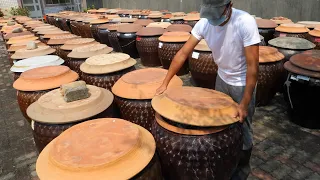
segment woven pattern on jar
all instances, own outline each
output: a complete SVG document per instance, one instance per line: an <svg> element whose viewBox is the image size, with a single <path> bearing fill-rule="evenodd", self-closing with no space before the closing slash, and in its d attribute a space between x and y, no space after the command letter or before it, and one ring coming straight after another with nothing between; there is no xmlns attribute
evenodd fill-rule
<svg viewBox="0 0 320 180"><path fill-rule="evenodd" d="M109 31L101 29L98 29L98 37L100 41L102 44L106 44L107 46L112 47L112 46L109 40L108 35Z"/></svg>
<svg viewBox="0 0 320 180"><path fill-rule="evenodd" d="M62 17L61 22L62 26L64 31L68 31L71 32L71 30L68 25L67 23L67 19L63 18Z"/></svg>
<svg viewBox="0 0 320 180"><path fill-rule="evenodd" d="M115 101L120 110L121 118L127 120L131 122L139 125L143 127L149 131L151 131L151 126L155 119L155 112L152 107L151 104L151 100L134 100L121 98L117 96L115 96Z"/></svg>
<svg viewBox="0 0 320 180"><path fill-rule="evenodd" d="M156 36L158 37L141 37L141 39L136 42L137 49L139 53L141 59L141 63L145 66L151 67L160 66L162 66L161 65L158 53L158 48L159 42L158 38L160 37Z"/></svg>
<svg viewBox="0 0 320 180"><path fill-rule="evenodd" d="M42 91L30 91L32 92L24 91L17 91L17 99L19 106L20 109L23 115L27 120L30 124L31 122L31 120L27 115L26 111L29 106L40 98L41 96L50 91L51 90L46 90Z"/></svg>
<svg viewBox="0 0 320 180"><path fill-rule="evenodd" d="M85 24L82 22L78 22L77 25L77 29L79 29L79 33L82 38L86 38L87 34L86 35Z"/></svg>
<svg viewBox="0 0 320 180"><path fill-rule="evenodd" d="M212 56L212 53L210 52L195 52L200 54L198 59L192 57L192 54L191 57L189 59L189 67L191 72L200 72L204 74L216 74L218 69L218 68Z"/></svg>
<svg viewBox="0 0 320 180"><path fill-rule="evenodd" d="M80 65L85 62L86 58L83 59L69 58L69 62L68 62L70 69L76 72L76 74L77 72L81 80L81 75L82 73L80 69Z"/></svg>
<svg viewBox="0 0 320 180"><path fill-rule="evenodd" d="M71 59L67 56L71 51L64 50L60 49L59 54L61 55L59 55L64 61L65 59L64 65L68 66L69 68L69 59Z"/></svg>
<svg viewBox="0 0 320 180"><path fill-rule="evenodd" d="M285 33L277 31L275 31L275 38L280 37L293 37L307 39L308 41L309 34L307 33Z"/></svg>
<svg viewBox="0 0 320 180"><path fill-rule="evenodd" d="M98 34L98 29L99 25L91 25L91 28L90 26L92 36L97 42L101 42L99 37Z"/></svg>
<svg viewBox="0 0 320 180"><path fill-rule="evenodd" d="M91 31L91 29L90 24L85 23L82 27L83 27L84 33L86 38L93 38Z"/></svg>
<svg viewBox="0 0 320 180"><path fill-rule="evenodd" d="M136 35L132 35L129 39L129 37L125 38L120 36L120 37L118 36L119 43L123 52L129 55L131 56L129 57L135 58L139 58L139 56L136 45Z"/></svg>
<svg viewBox="0 0 320 180"><path fill-rule="evenodd" d="M103 88L107 89L110 91L113 86L123 75L127 73L135 70L135 67L131 67L120 71L107 74L96 75L92 74L82 73L81 77L83 81L84 81L88 84Z"/></svg>
<svg viewBox="0 0 320 180"><path fill-rule="evenodd" d="M71 21L70 24L71 29L72 33L78 36L80 36L80 34L78 30L77 23L76 21Z"/></svg>
<svg viewBox="0 0 320 180"><path fill-rule="evenodd" d="M172 23L170 24L185 24L185 21L183 20L175 20L170 22Z"/></svg>
<svg viewBox="0 0 320 180"><path fill-rule="evenodd" d="M155 155L148 165L139 173L131 179L134 180L163 180L161 169L161 165L159 159L159 158L156 153Z"/></svg>
<svg viewBox="0 0 320 180"><path fill-rule="evenodd" d="M13 73L14 81L15 81L20 77L21 73L19 72L15 72Z"/></svg>
<svg viewBox="0 0 320 180"><path fill-rule="evenodd" d="M230 179L233 169L236 167L240 157L240 152L242 148L242 129L241 125L237 123L220 132L212 134L199 136L183 135L169 131L158 125L155 121L152 128L152 133L155 139L158 153L160 158L160 162L162 162L162 171L166 179L183 180L193 180L195 176L199 179L225 180Z"/></svg>
<svg viewBox="0 0 320 180"><path fill-rule="evenodd" d="M118 52L122 52L121 46L120 46L117 34L117 32L115 31L111 32L108 33L108 38L111 45L114 51Z"/></svg>
<svg viewBox="0 0 320 180"><path fill-rule="evenodd" d="M61 57L61 49L59 48L63 45L48 45L52 48L57 50L56 51L55 54L60 57Z"/></svg>

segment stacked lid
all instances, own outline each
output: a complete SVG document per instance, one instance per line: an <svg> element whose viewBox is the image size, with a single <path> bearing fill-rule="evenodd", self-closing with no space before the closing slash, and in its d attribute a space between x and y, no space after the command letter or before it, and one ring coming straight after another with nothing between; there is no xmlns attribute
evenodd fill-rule
<svg viewBox="0 0 320 180"><path fill-rule="evenodd" d="M308 33L310 31L305 25L299 24L283 24L279 25L276 29L276 31L288 33Z"/></svg>
<svg viewBox="0 0 320 180"><path fill-rule="evenodd" d="M186 32L182 32L177 31L173 32L165 32L159 39L159 41L166 42L184 42L188 41L188 40L190 37L190 33Z"/></svg>
<svg viewBox="0 0 320 180"><path fill-rule="evenodd" d="M277 27L278 26L274 21L266 19L256 19L256 20L258 27L258 28L265 29L273 29Z"/></svg>
<svg viewBox="0 0 320 180"><path fill-rule="evenodd" d="M78 39L79 37L75 35L71 34L66 34L68 35L55 36L51 37L49 41L46 43L49 45L61 45L70 40L74 39Z"/></svg>
<svg viewBox="0 0 320 180"><path fill-rule="evenodd" d="M70 51L78 47L89 45L96 44L100 44L97 42L92 38L76 38L78 39L74 39L66 41L63 46L60 47L60 49Z"/></svg>
<svg viewBox="0 0 320 180"><path fill-rule="evenodd" d="M276 48L265 46L259 46L259 63L270 63L280 61L284 59L284 55L277 50Z"/></svg>
<svg viewBox="0 0 320 180"><path fill-rule="evenodd" d="M135 33L139 31L139 30L143 28L143 26L139 24L128 24L120 26L119 27L117 31L117 32L122 33Z"/></svg>
<svg viewBox="0 0 320 180"><path fill-rule="evenodd" d="M152 36L160 36L166 31L162 28L158 27L145 27L141 29L136 33L138 37L139 36L145 37Z"/></svg>
<svg viewBox="0 0 320 180"><path fill-rule="evenodd" d="M156 68L145 68L147 69L142 69L130 72L121 77L115 84L112 88L112 92L117 96L128 99L151 99L155 96L157 88L161 86L162 83L165 78L168 71L164 69ZM168 89L178 86L182 86L182 81L179 77L175 75L170 82L168 86Z"/></svg>
<svg viewBox="0 0 320 180"><path fill-rule="evenodd" d="M168 32L172 32L176 31L189 32L189 34L192 30L192 27L190 25L182 24L173 24L169 26L166 28L167 33Z"/></svg>
<svg viewBox="0 0 320 180"><path fill-rule="evenodd" d="M298 22L297 23L297 24L301 24L307 26L309 28L313 29L317 26L320 26L320 22L314 21L300 21Z"/></svg>
<svg viewBox="0 0 320 180"><path fill-rule="evenodd" d="M36 166L38 176L42 179L54 180L63 178L66 179L131 179L142 171L150 162L154 156L156 148L156 144L152 135L145 129L128 121L120 119L113 119L99 119L83 122L68 129L46 146L39 156Z"/></svg>
<svg viewBox="0 0 320 180"><path fill-rule="evenodd" d="M80 70L85 73L90 74L106 74L119 71L133 66L136 64L136 60L131 58L129 55L122 53L112 53L110 54L102 54L90 57L80 66Z"/></svg>
<svg viewBox="0 0 320 180"><path fill-rule="evenodd" d="M309 31L309 34L312 36L316 37L320 37L320 26L315 27L312 31ZM320 42L320 38L318 41Z"/></svg>
<svg viewBox="0 0 320 180"><path fill-rule="evenodd" d="M33 69L23 72L17 80L13 83L13 87L18 90L25 91L37 91L54 89L59 87L63 84L66 84L74 81L78 79L79 77L77 73L71 70L70 69L69 67L65 66L48 66L44 67L41 67Z"/></svg>
<svg viewBox="0 0 320 180"><path fill-rule="evenodd" d="M232 98L223 93L216 91L208 89L195 87L175 87L168 90L161 95L155 96L152 100L152 106L156 112L160 114L161 116L174 122L179 124L195 126L202 127L219 127L229 125L238 122L238 119L233 117L237 112L237 105L232 99Z"/></svg>
<svg viewBox="0 0 320 180"><path fill-rule="evenodd" d="M24 72L28 70L33 69L40 67L49 66L53 66L60 65L64 63L64 60L59 57L60 56L51 55L48 55L44 56L38 56L25 59L14 63L10 70L13 72Z"/></svg>
<svg viewBox="0 0 320 180"><path fill-rule="evenodd" d="M268 42L268 44L274 47L278 48L294 50L306 50L313 49L315 46L316 45L307 40L302 38L290 37L279 37L274 39L273 39Z"/></svg>
<svg viewBox="0 0 320 180"><path fill-rule="evenodd" d="M91 44L89 45L83 46L72 49L72 50L68 55L68 57L72 58L81 59L88 58L95 55L103 54L107 54L113 51L113 49L104 44Z"/></svg>
<svg viewBox="0 0 320 180"><path fill-rule="evenodd" d="M211 52L210 48L209 48L207 43L203 38L196 46L194 49L198 51Z"/></svg>
<svg viewBox="0 0 320 180"><path fill-rule="evenodd" d="M167 22L155 22L154 23L150 23L150 24L146 26L148 27L160 27L164 29L165 29L171 25L171 23Z"/></svg>
<svg viewBox="0 0 320 180"><path fill-rule="evenodd" d="M7 51L10 52L14 52L20 49L26 48L27 47L27 43L29 43L29 41L24 42L20 43L12 44ZM32 41L38 46L45 46L47 45L43 43L38 40L34 40L36 41Z"/></svg>
<svg viewBox="0 0 320 180"><path fill-rule="evenodd" d="M29 49L28 47L20 49L16 51L15 52L11 57L13 59L24 59L37 56L49 55L55 52L56 50L48 46L37 46L33 49Z"/></svg>
<svg viewBox="0 0 320 180"><path fill-rule="evenodd" d="M285 17L275 17L271 19L273 21L277 24L284 24L293 23L292 20Z"/></svg>
<svg viewBox="0 0 320 180"><path fill-rule="evenodd" d="M299 54L295 55L290 58L290 61L286 62L284 66L288 71L301 75L303 75L315 78L320 79L320 50L312 50Z"/></svg>

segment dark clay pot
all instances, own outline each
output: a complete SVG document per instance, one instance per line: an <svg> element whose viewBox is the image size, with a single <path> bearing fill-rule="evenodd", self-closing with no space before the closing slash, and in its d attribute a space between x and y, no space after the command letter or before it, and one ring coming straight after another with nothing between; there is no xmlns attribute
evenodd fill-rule
<svg viewBox="0 0 320 180"><path fill-rule="evenodd" d="M299 38L308 39L309 35L308 33L287 33L276 31L275 30L274 36L275 38L280 37L295 37Z"/></svg>
<svg viewBox="0 0 320 180"><path fill-rule="evenodd" d="M78 27L78 22L73 20L71 21L70 22L70 26L72 33L78 36L80 36L79 30Z"/></svg>
<svg viewBox="0 0 320 180"><path fill-rule="evenodd" d="M82 78L81 75L82 75L82 71L80 69L80 65L85 62L85 60L88 58L69 58L68 63L70 69L74 71L78 74L80 79Z"/></svg>
<svg viewBox="0 0 320 180"><path fill-rule="evenodd" d="M28 116L26 112L27 108L33 103L37 101L41 96L50 91L51 90L37 91L19 91L18 89L17 94L17 99L19 106L20 109L23 115L29 123L31 123L31 119Z"/></svg>
<svg viewBox="0 0 320 180"><path fill-rule="evenodd" d="M43 150L46 145L50 143L53 139L60 135L63 132L69 128L75 125L88 120L102 118L112 118L117 117L114 113L114 105L112 105L104 111L93 117L91 117L85 120L83 120L76 122L64 124L50 124L33 121L33 135L36 146L39 153Z"/></svg>
<svg viewBox="0 0 320 180"><path fill-rule="evenodd" d="M188 24L189 25L193 28L196 24L198 21L185 21L184 25L185 24Z"/></svg>
<svg viewBox="0 0 320 180"><path fill-rule="evenodd" d="M84 33L85 34L83 34L85 38L93 38L93 36L91 32L91 30L90 23L83 23L82 30L83 28Z"/></svg>
<svg viewBox="0 0 320 180"><path fill-rule="evenodd" d="M19 72L14 72L13 75L14 81L15 81L20 77L21 73Z"/></svg>
<svg viewBox="0 0 320 180"><path fill-rule="evenodd" d="M127 73L135 70L134 66L120 71L106 74L94 75L96 74L89 74L82 72L82 76L81 74L82 80L83 80L88 84L100 87L106 89L107 89L110 91L113 86L123 75Z"/></svg>
<svg viewBox="0 0 320 180"><path fill-rule="evenodd" d="M316 37L309 35L309 41L310 41L316 45L316 47L314 49L320 50L320 37Z"/></svg>
<svg viewBox="0 0 320 180"><path fill-rule="evenodd" d="M158 48L158 50L160 61L164 69L169 69L172 60L178 51L182 48L185 43L177 43L159 42L162 43L161 48ZM188 74L189 70L188 65L188 60L186 60L183 66L179 71L177 74L178 76Z"/></svg>
<svg viewBox="0 0 320 180"><path fill-rule="evenodd" d="M108 38L110 43L112 47L115 52L122 52L121 46L120 46L118 37L117 32L118 31L110 31L108 34Z"/></svg>
<svg viewBox="0 0 320 180"><path fill-rule="evenodd" d="M162 19L161 22L167 22L171 23L171 22L170 18L165 18L167 19Z"/></svg>
<svg viewBox="0 0 320 180"><path fill-rule="evenodd" d="M157 151L159 155L163 173L165 179L176 180L194 180L196 176L198 179L223 180L228 180L231 178L232 172L235 169L240 158L240 154L242 147L242 126L238 123L234 124L220 132L206 135L184 135L169 131L161 126L155 121L152 128L152 133L156 141ZM174 125L184 129L184 125L175 123ZM174 124L171 120L163 119L168 123ZM185 127L189 129L197 129L197 127Z"/></svg>
<svg viewBox="0 0 320 180"><path fill-rule="evenodd" d="M139 125L150 131L155 118L154 115L155 115L155 111L153 109L151 104L151 100L137 100L127 99L116 96L115 97L115 101L120 110L121 118L127 120L131 122Z"/></svg>
<svg viewBox="0 0 320 180"><path fill-rule="evenodd" d="M87 34L86 36L86 30L85 23L83 22L77 22L77 28L79 33L82 38L86 38Z"/></svg>
<svg viewBox="0 0 320 180"><path fill-rule="evenodd" d="M110 47L112 47L111 43L110 42L108 37L108 33L110 33L110 31L106 29L98 29L98 35L100 42L100 43L105 44Z"/></svg>
<svg viewBox="0 0 320 180"><path fill-rule="evenodd" d="M171 20L171 24L185 24L185 22L182 18L182 20Z"/></svg>
<svg viewBox="0 0 320 180"><path fill-rule="evenodd" d="M96 41L101 43L101 41L99 35L99 31L98 27L103 24L92 24L94 25L90 25L91 31L92 36Z"/></svg>
<svg viewBox="0 0 320 180"><path fill-rule="evenodd" d="M136 45L136 33L117 33L118 37L119 43L123 52L129 55L133 58L139 58L139 54Z"/></svg>
<svg viewBox="0 0 320 180"><path fill-rule="evenodd" d="M264 106L266 105L272 100L276 93L280 86L281 88L282 86L283 80L282 80L284 69L283 65L283 61L277 61L279 62L260 63L259 66L259 71L257 87L256 96L256 105L259 106Z"/></svg>
<svg viewBox="0 0 320 180"><path fill-rule="evenodd" d="M134 176L135 177L130 178L130 180L163 180L162 174L160 161L158 156L157 153L156 153L153 158L150 162L141 172Z"/></svg>
<svg viewBox="0 0 320 180"><path fill-rule="evenodd" d="M61 57L61 49L59 48L63 45L48 45L52 48L57 50L56 51L55 54L60 57Z"/></svg>
<svg viewBox="0 0 320 180"><path fill-rule="evenodd" d="M64 60L65 60L64 64L69 67L70 67L69 64L69 57L67 55L72 51L64 50L60 49L59 55L60 54L59 56Z"/></svg>
<svg viewBox="0 0 320 180"><path fill-rule="evenodd" d="M69 20L65 18L61 18L61 21L62 27L64 31L68 31L71 32L70 25L70 20Z"/></svg>
<svg viewBox="0 0 320 180"><path fill-rule="evenodd" d="M193 80L198 87L208 88L211 89L215 89L215 84L218 68L214 61L213 57L211 52L207 52L194 50L194 53L199 53L199 55L198 59L194 56L193 55L189 56L189 67L191 74Z"/></svg>
<svg viewBox="0 0 320 180"><path fill-rule="evenodd" d="M259 28L259 34L264 37L264 41L266 42L266 45L268 45L267 42L272 39L274 38L275 29L273 28L268 29L267 27L267 29L261 28Z"/></svg>
<svg viewBox="0 0 320 180"><path fill-rule="evenodd" d="M144 66L151 67L161 66L161 63L159 58L158 51L159 40L158 40L160 36L138 36L137 39L136 45L141 59L141 62Z"/></svg>
<svg viewBox="0 0 320 180"><path fill-rule="evenodd" d="M55 19L57 24L57 27L61 29L62 31L63 29L62 20L63 19L59 17Z"/></svg>
<svg viewBox="0 0 320 180"><path fill-rule="evenodd" d="M141 19L148 19L148 15L142 15L138 18Z"/></svg>

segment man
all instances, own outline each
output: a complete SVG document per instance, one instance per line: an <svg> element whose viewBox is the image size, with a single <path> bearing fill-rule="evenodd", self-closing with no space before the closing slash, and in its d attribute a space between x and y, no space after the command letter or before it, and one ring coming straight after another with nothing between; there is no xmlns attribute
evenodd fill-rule
<svg viewBox="0 0 320 180"><path fill-rule="evenodd" d="M201 39L205 39L212 52L215 62L218 66L218 75L216 81L216 90L224 93L230 96L239 104L238 109L238 113L232 116L240 119L240 122L243 123L243 149L241 153L241 158L237 168L233 174L231 179L246 179L251 171L249 163L252 149L252 133L251 124L255 106L255 89L257 81L259 60L259 48L260 38L255 19L249 14L243 11L233 8L233 3L229 0L202 0L201 11L201 20L197 23L192 31L191 37L173 59L167 75L162 85L157 90L158 95L164 92L173 76L177 73L184 63L188 56Z"/></svg>

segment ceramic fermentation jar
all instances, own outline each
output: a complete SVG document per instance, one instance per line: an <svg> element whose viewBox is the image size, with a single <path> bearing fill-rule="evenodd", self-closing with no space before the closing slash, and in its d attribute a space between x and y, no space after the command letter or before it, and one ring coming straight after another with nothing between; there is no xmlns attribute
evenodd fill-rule
<svg viewBox="0 0 320 180"><path fill-rule="evenodd" d="M256 19L256 20L258 27L260 36L261 34L264 38L264 41L267 42L272 39L274 38L275 28L278 26L274 21L266 19Z"/></svg>
<svg viewBox="0 0 320 180"><path fill-rule="evenodd" d="M320 26L317 27L313 29L315 30L310 31L309 34L309 40L315 44L317 46L314 48L320 50Z"/></svg>
<svg viewBox="0 0 320 180"><path fill-rule="evenodd" d="M294 37L308 39L308 32L310 31L305 25L299 24L280 24L275 30L275 37Z"/></svg>
<svg viewBox="0 0 320 180"><path fill-rule="evenodd" d="M130 24L126 25L120 26L118 30L117 29L118 34L117 34L120 46L123 52L130 55L133 58L139 58L139 54L137 50L136 43L136 33L144 26L142 26L138 24Z"/></svg>

